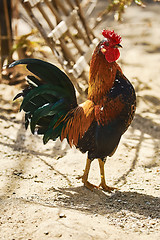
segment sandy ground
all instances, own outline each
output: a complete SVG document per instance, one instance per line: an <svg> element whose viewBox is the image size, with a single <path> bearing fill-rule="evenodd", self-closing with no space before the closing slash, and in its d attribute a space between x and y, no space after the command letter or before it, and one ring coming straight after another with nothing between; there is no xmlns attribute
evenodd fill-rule
<svg viewBox="0 0 160 240"><path fill-rule="evenodd" d="M120 189L110 195L100 190L91 191L85 188L77 177L82 174L85 164L86 156L75 149L70 149L66 143L54 142L50 141L47 145L43 146L41 137L31 135L30 131L24 129L24 113L16 113L19 102L13 103L12 98L19 91L15 86L0 85L0 172L0 240L49 240L56 239L97 240L106 239L113 240L134 239L152 239L156 240L160 239L160 164L159 160L160 156L159 150L160 140L160 100L159 96L160 90L160 83L159 79L160 73L160 47L159 43L160 35L160 5L153 4L144 9L137 7L130 7L124 16L124 24L113 23L110 18L97 29L96 33L100 32L101 28L109 26L114 28L123 37L121 56L119 62L125 74L135 86L137 97L137 109L135 118L131 126L122 138L120 145L112 158L108 158L105 165L107 183ZM97 160L93 164L89 178L91 182L98 184L100 179Z"/></svg>

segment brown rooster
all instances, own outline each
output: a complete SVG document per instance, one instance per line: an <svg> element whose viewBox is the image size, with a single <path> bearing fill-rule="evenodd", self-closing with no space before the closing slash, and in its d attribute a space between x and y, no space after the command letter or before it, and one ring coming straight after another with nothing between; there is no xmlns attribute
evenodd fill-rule
<svg viewBox="0 0 160 240"><path fill-rule="evenodd" d="M64 72L52 64L36 59L25 59L14 62L8 67L12 67L19 64L26 64L28 70L34 74L28 76L29 82L29 86L16 96L15 99L23 95L23 101L20 108L25 111L25 123L26 129L30 125L32 133L36 132L43 135L43 141L45 145L49 139L56 140L59 136L61 141L66 138L70 146L74 145L83 153L88 152L88 156L85 170L82 177L82 181L86 187L92 190L96 187L88 181L88 177L91 161L97 158L99 162L101 177L101 182L99 186L110 193L114 188L107 186L105 181L104 166L106 157L113 155L119 143L122 134L126 131L132 120L134 115L136 104L136 98L134 88L128 80L123 74L121 69L115 61L119 58L120 54L119 50L121 37L113 31L107 30L103 30L104 39L99 43L94 52L91 60L90 67L88 97L86 101L79 105L77 103L74 86Z"/></svg>

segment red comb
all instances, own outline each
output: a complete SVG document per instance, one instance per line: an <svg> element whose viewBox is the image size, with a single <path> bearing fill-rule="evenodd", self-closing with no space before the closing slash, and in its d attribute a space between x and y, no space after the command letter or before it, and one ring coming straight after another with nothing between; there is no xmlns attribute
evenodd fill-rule
<svg viewBox="0 0 160 240"><path fill-rule="evenodd" d="M102 35L109 40L109 41L114 43L115 44L119 44L121 41L121 36L115 33L113 29L113 31L109 30L105 30L105 28L102 32Z"/></svg>

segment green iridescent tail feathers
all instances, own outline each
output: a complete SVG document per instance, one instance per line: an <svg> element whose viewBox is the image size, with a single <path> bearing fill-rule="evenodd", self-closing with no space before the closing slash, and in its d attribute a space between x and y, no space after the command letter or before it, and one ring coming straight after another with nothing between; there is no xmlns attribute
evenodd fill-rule
<svg viewBox="0 0 160 240"><path fill-rule="evenodd" d="M25 64L27 68L34 75L27 75L29 85L20 93L15 96L14 100L22 96L23 100L21 104L20 109L25 111L25 127L27 128L30 123L31 132L34 134L36 132L39 134L43 134L43 142L47 143L49 139L54 140L61 135L62 129L65 123L59 120L64 118L67 113L73 108L77 106L76 96L74 87L67 75L54 65L50 63L37 59L23 59L14 62L8 66L10 68L20 64ZM56 124L58 120L60 124Z"/></svg>

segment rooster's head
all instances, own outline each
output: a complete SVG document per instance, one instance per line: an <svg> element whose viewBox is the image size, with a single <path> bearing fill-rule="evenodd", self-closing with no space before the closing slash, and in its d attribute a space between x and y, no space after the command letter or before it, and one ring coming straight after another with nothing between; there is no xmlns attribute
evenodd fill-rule
<svg viewBox="0 0 160 240"><path fill-rule="evenodd" d="M117 60L120 56L120 53L118 48L123 47L120 45L121 39L120 35L118 35L113 31L108 30L104 30L103 29L102 34L105 38L100 43L100 52L101 50L102 54L104 54L107 61L109 62L113 62Z"/></svg>

